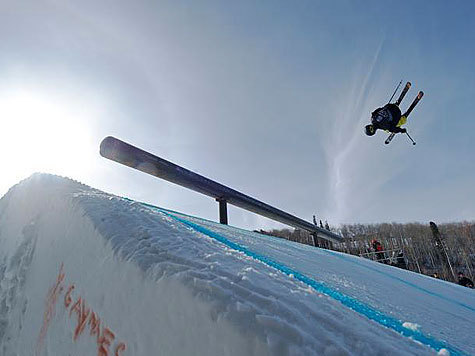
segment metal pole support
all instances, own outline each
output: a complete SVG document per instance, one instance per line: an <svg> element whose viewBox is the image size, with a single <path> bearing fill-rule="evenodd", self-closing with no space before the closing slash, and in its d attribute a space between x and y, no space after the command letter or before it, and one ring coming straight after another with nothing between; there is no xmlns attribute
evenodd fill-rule
<svg viewBox="0 0 475 356"><path fill-rule="evenodd" d="M225 199L219 199L219 198L215 200L219 203L219 209L220 223L226 225L228 224L227 207L227 203Z"/></svg>

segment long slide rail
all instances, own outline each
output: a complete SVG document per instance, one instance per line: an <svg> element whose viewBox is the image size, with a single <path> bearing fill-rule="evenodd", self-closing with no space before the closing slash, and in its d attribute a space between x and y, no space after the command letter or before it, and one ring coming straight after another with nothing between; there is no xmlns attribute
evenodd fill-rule
<svg viewBox="0 0 475 356"><path fill-rule="evenodd" d="M313 224L230 188L191 171L120 140L116 138L109 136L102 141L100 147L100 154L104 157L122 164L195 191L213 198L219 203L220 219L220 223L227 224L227 203L293 227L308 231L316 237L338 243L343 241L342 237L330 231L321 228Z"/></svg>

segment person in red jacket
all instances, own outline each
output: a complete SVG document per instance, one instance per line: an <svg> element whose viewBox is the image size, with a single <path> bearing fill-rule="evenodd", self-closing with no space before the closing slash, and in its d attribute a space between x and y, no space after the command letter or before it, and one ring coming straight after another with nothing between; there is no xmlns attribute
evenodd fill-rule
<svg viewBox="0 0 475 356"><path fill-rule="evenodd" d="M385 255L384 254L383 249L384 251L383 247L380 242L375 239L372 240L372 245L373 249L376 254L376 260L379 262L386 263Z"/></svg>

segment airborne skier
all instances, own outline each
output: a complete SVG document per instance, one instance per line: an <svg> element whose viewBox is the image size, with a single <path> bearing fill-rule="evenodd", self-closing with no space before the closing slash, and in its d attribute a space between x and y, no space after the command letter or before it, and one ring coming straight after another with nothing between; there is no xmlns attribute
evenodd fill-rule
<svg viewBox="0 0 475 356"><path fill-rule="evenodd" d="M398 99L395 103L389 103L384 106L373 111L371 115L371 124L365 126L365 131L368 136L372 136L376 133L377 129L381 129L391 133L387 140L385 142L387 145L391 141L396 133L406 133L413 143L416 144L408 134L406 128L401 128L407 121L408 116L423 96L423 92L421 90L406 112L402 115L399 106L401 102L411 86L411 82L407 82ZM390 100L391 102L392 96Z"/></svg>
<svg viewBox="0 0 475 356"><path fill-rule="evenodd" d="M386 130L393 133L406 133L406 129L399 127L404 123L400 123L402 116L401 111L397 105L393 103L388 103L383 107L379 108L372 112L371 116L371 120L372 124L370 124L365 127L367 136L371 136L375 134L377 129Z"/></svg>

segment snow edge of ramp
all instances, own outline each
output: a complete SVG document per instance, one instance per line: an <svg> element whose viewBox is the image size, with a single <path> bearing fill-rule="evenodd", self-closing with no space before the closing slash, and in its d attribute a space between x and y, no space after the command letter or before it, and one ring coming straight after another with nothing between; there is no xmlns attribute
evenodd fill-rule
<svg viewBox="0 0 475 356"><path fill-rule="evenodd" d="M233 242L221 235L199 225L171 214L165 210L148 204L142 204L152 209L155 209L165 214L198 232L202 233L217 240L227 246L278 270L283 273L304 283L318 292L326 295L335 300L339 301L345 306L357 313L364 316L373 321L407 338L421 343L429 347L438 352L446 350L452 355L468 356L470 355L444 341L437 339L418 330L409 329L405 327L403 322L384 313L352 297L346 295L314 279L308 277L300 272L271 259L265 256L254 252L238 244Z"/></svg>

